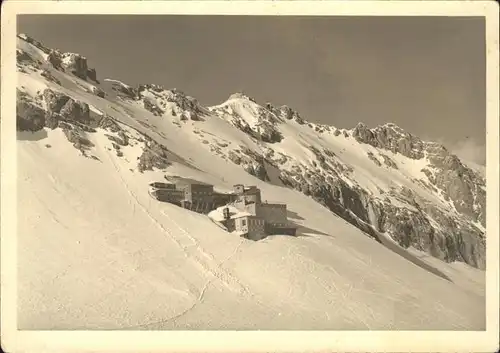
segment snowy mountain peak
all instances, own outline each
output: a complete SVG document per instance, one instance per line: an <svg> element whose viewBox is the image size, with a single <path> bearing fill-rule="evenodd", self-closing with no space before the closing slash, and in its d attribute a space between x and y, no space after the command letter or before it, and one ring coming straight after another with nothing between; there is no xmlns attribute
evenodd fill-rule
<svg viewBox="0 0 500 353"><path fill-rule="evenodd" d="M256 100L253 98L242 92L237 92L230 95L226 102L233 100L244 100L256 103Z"/></svg>
<svg viewBox="0 0 500 353"><path fill-rule="evenodd" d="M144 107L155 115L161 116L167 113L182 120L192 120L196 121L204 118L202 117L208 114L208 109L200 105L196 99L175 88L170 90L167 90L162 86L154 84L143 84L138 87L137 92L139 100L142 100Z"/></svg>
<svg viewBox="0 0 500 353"><path fill-rule="evenodd" d="M404 130L396 124L391 122L387 122L389 123L385 123L381 125L380 126L380 127L385 128L393 128L397 130Z"/></svg>

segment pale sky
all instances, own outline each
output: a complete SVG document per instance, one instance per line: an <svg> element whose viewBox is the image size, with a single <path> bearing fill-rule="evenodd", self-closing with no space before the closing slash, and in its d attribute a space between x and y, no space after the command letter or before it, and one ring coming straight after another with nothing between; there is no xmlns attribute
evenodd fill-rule
<svg viewBox="0 0 500 353"><path fill-rule="evenodd" d="M231 93L243 91L261 103L286 104L298 111L307 120L329 124L342 128L351 128L361 121L372 127L389 121L424 139L441 141L458 154L484 164L486 114L485 95L485 51L484 18L474 17L315 17L201 16L55 15L18 15L18 29L52 48L79 53L87 57L91 67L96 67L98 78L114 78L132 85L143 83L156 83L168 88L177 88L196 98L204 105L213 105L223 102Z"/></svg>

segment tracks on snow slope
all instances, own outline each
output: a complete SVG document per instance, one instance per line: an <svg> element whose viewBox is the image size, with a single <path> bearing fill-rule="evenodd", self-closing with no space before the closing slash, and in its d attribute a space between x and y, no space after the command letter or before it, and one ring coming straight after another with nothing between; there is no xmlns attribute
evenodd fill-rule
<svg viewBox="0 0 500 353"><path fill-rule="evenodd" d="M137 328L151 325L164 323L178 318L186 314L202 302L206 291L216 278L232 291L242 295L252 295L248 290L241 282L222 267L229 260L236 255L244 241L242 238L230 255L221 262L217 263L214 257L199 245L198 241L194 238L183 228L169 216L164 212L161 213L185 236L179 239L170 228L166 228L162 222L158 221L139 200L130 188L122 176L120 169L113 160L108 151L103 150L118 175L121 182L135 203L155 224L161 231L168 235L181 250L186 258L191 259L195 265L210 277L201 288L196 301L189 307L180 313L170 318L154 322L127 327L128 328ZM206 259L204 262L201 257Z"/></svg>

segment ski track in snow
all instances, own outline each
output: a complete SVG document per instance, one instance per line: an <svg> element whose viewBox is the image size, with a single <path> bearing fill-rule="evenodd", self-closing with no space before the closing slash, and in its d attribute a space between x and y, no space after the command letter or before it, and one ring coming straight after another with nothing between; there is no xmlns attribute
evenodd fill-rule
<svg viewBox="0 0 500 353"><path fill-rule="evenodd" d="M180 313L170 318L144 324L125 327L120 329L125 329L142 328L154 325L159 325L164 324L168 322L177 320L187 314L194 309L199 305L202 304L205 294L208 288L213 282L215 278L219 279L222 283L228 284L223 279L214 272L210 272L214 275L210 280L208 280L202 288L198 297L196 301L189 307ZM231 254L224 260L220 263L219 267L223 265L223 264L231 259L238 251L244 240L240 240L240 242ZM246 291L246 288L243 289Z"/></svg>
<svg viewBox="0 0 500 353"><path fill-rule="evenodd" d="M129 328L138 328L156 324L162 324L176 319L186 314L202 302L206 291L216 278L232 291L235 291L242 295L249 295L248 289L237 279L222 268L225 263L235 256L243 243L243 238L227 258L217 265L214 257L201 247L196 239L192 237L189 233L170 217L166 212L161 212L171 223L175 225L188 241L184 242L173 235L174 233L171 229L167 229L164 224L151 215L151 214L132 191L122 176L119 168L113 160L113 158L107 150L103 149L102 150L114 168L122 183L127 192L139 207L163 232L167 234L182 251L186 258L190 259L203 271L211 276L211 277L200 290L198 298L189 308L179 314L167 319L156 322L126 327ZM208 264L200 259L200 257L188 249L195 248L197 253L209 260ZM230 281L235 283L236 285L230 283Z"/></svg>
<svg viewBox="0 0 500 353"><path fill-rule="evenodd" d="M165 211L161 213L166 217L184 234L193 242L193 247L195 247L199 254L207 259L208 263L204 262L198 256L194 256L203 268L213 276L217 278L229 288L235 290L241 294L246 294L248 291L246 287L242 285L240 281L231 275L226 271L222 267L222 265L234 256L240 248L243 241L242 239L238 245L237 245L231 255L223 261L217 265L215 258L209 253L199 245L198 241L194 238L181 226L169 216ZM233 281L239 289L235 289L233 284L231 284L227 281Z"/></svg>

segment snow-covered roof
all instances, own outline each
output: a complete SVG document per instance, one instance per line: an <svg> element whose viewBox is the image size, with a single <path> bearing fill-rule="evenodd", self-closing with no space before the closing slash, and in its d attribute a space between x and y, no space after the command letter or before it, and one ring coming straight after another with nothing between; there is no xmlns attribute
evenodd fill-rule
<svg viewBox="0 0 500 353"><path fill-rule="evenodd" d="M254 216L250 213L246 212L240 212L240 213L233 215L229 218L234 219L236 219L244 217L249 217Z"/></svg>
<svg viewBox="0 0 500 353"><path fill-rule="evenodd" d="M223 206L216 209L212 211L208 214L209 217L215 221L216 221L220 222L225 220L224 213L224 208L228 208L231 215L230 218L233 219L237 219L237 218L253 216L254 215L250 213L245 211L241 211L236 208L233 206L227 205L229 206Z"/></svg>

